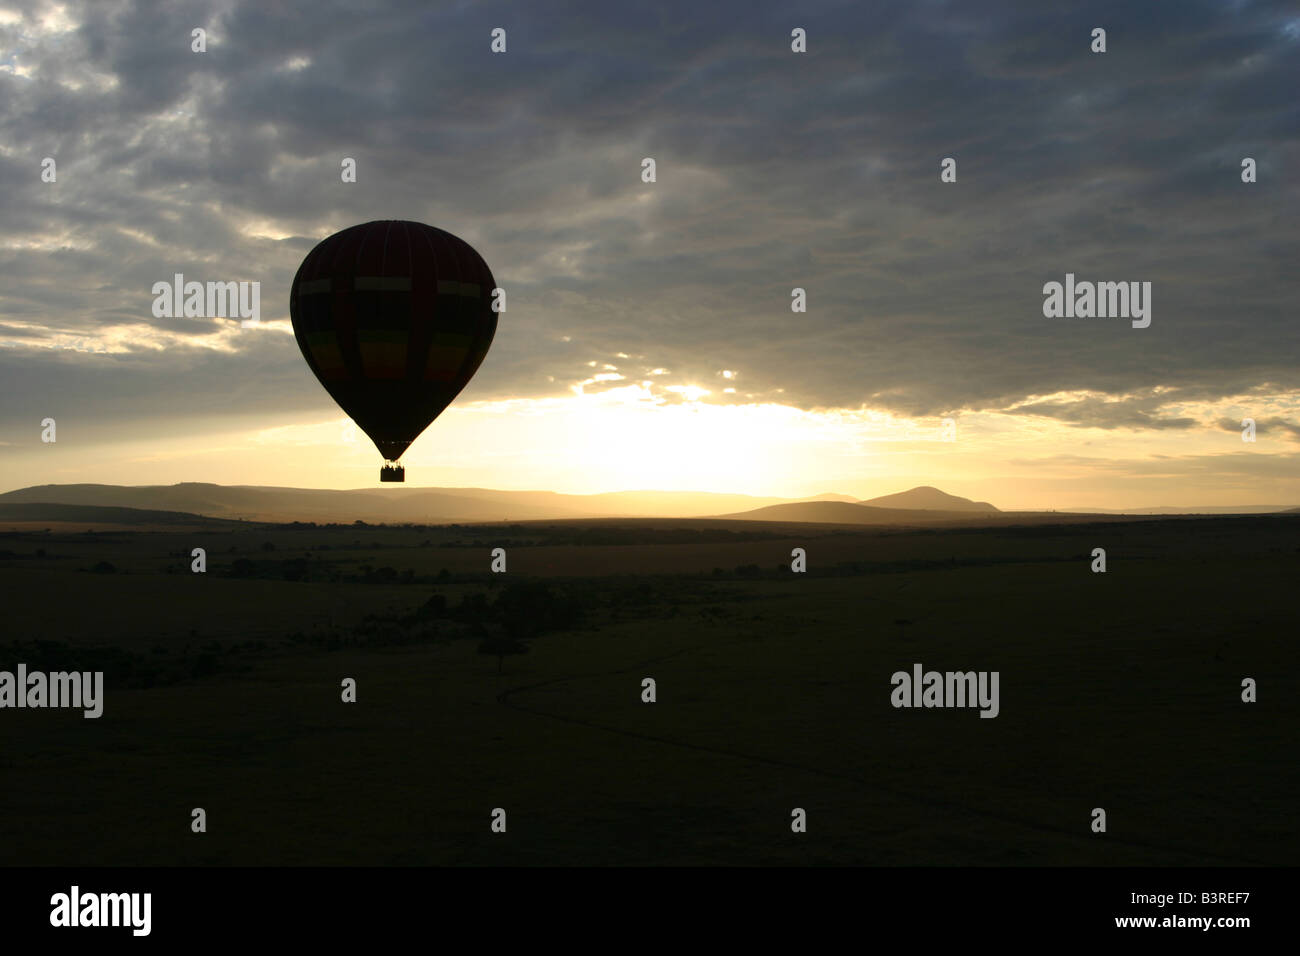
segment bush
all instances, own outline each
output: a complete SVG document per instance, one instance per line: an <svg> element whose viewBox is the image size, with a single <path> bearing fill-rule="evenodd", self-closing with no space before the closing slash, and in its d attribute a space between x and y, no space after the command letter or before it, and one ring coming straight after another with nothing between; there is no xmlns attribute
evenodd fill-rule
<svg viewBox="0 0 1300 956"><path fill-rule="evenodd" d="M287 559L282 562L282 576L287 581L298 581L306 579L309 577L306 559L296 558L294 559Z"/></svg>
<svg viewBox="0 0 1300 956"><path fill-rule="evenodd" d="M480 619L486 616L490 608L486 595L480 592L465 594L456 610L458 616L464 619Z"/></svg>
<svg viewBox="0 0 1300 956"><path fill-rule="evenodd" d="M220 667L217 657L214 654L206 653L200 655L196 658L191 672L191 676L196 679L210 676L215 674L219 671Z"/></svg>
<svg viewBox="0 0 1300 956"><path fill-rule="evenodd" d="M529 652L528 646L522 642L505 635L498 635L489 637L478 645L478 653L498 656L498 674L502 671L504 657L508 655L525 654Z"/></svg>
<svg viewBox="0 0 1300 956"><path fill-rule="evenodd" d="M577 603L542 580L512 579L505 585L494 606L508 634L513 637L528 637L549 631L565 629L576 625L580 619L580 609Z"/></svg>

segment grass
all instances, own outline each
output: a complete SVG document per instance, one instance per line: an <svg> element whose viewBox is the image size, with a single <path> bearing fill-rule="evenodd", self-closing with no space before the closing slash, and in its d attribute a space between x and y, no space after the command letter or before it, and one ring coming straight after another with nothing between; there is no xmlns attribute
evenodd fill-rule
<svg viewBox="0 0 1300 956"><path fill-rule="evenodd" d="M232 532L9 533L0 537L0 569L8 594L0 666L10 670L36 639L57 642L48 655L107 654L105 716L93 721L71 711L0 710L0 864L194 864L687 864L1084 865L1293 864L1297 861L1294 640L1300 615L1291 593L1300 561L1294 518L1214 518L1046 528L912 533L803 529L792 536L669 543L630 522L614 543L553 543L572 533L562 522L494 529L242 528ZM533 637L530 654L498 660L477 652L476 629L505 627L494 611L457 615L466 596L482 593L490 610L511 581L542 578L581 607L581 622ZM916 662L935 669L999 670L1002 715L980 720L975 710L893 710L888 677ZM808 548L808 575L776 571L795 545ZM510 573L488 574L489 548L506 540ZM208 548L208 574L189 574L189 549ZM308 580L284 580L284 560L305 559ZM1109 573L1089 573L1089 552L1107 547ZM1259 681L1260 703L1240 703L1240 680ZM808 810L808 833L790 833L791 808ZM1090 833L1091 808L1107 809L1108 833ZM493 807L508 811L507 834L488 831ZM342 678L358 680L358 703L340 703ZM191 808L207 810L208 833L190 833ZM641 678L657 680L658 703L641 704ZM239 557L254 563L254 577L227 576ZM436 591L448 610L416 613Z"/></svg>

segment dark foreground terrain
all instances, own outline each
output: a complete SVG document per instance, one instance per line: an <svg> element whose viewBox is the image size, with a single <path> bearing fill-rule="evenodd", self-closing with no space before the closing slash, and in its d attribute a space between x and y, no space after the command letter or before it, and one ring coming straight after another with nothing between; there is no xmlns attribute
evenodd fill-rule
<svg viewBox="0 0 1300 956"><path fill-rule="evenodd" d="M157 517L140 524L120 508L104 521L0 522L0 574L4 595L0 669L104 670L104 716L88 721L77 711L0 709L0 864L1296 864L1300 777L1297 767L1300 515L907 531L696 521L549 522L485 527L266 526ZM927 669L1000 672L1000 716L981 720L976 709L893 709L890 676L919 662ZM793 547L807 549L808 573L789 571ZM1089 571L1095 547L1107 549L1107 574ZM1257 680L1259 703L1241 702L1241 681ZM791 809L807 811L807 833L791 833ZM191 573L192 548L206 549L207 573ZM488 571L495 547L506 549L507 573ZM492 809L505 808L507 833L490 832ZM194 807L207 811L207 833L190 832ZM357 703L340 701L343 679L356 679ZM657 681L657 703L640 701L645 677ZM1107 833L1090 831L1095 807L1107 811Z"/></svg>

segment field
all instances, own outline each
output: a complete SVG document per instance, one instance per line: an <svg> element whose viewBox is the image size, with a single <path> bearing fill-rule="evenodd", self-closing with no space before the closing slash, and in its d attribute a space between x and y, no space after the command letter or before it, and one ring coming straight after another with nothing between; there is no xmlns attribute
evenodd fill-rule
<svg viewBox="0 0 1300 956"><path fill-rule="evenodd" d="M470 864L1293 865L1300 856L1295 814L1300 794L1295 745L1300 687L1295 664L1300 515L885 531L745 522L609 520L436 527L258 525L236 522L98 526L0 523L0 573L5 596L0 668L104 670L107 700L98 721L69 710L0 709L0 864ZM927 669L1000 672L1000 716L981 720L976 709L894 709L889 677L919 662ZM1259 703L1241 702L1244 677L1258 681ZM807 549L808 572L790 572L794 547ZM1108 572L1090 572L1094 547L1106 548ZM205 808L207 833L190 832L192 808ZM807 810L807 833L790 831L794 807ZM342 679L356 679L357 703L340 701ZM206 573L191 573L192 548L206 549ZM507 833L490 832L490 813L505 808ZM489 571L495 547L506 549L507 572ZM1107 810L1106 833L1091 832L1094 807ZM645 677L656 680L657 702L641 702Z"/></svg>

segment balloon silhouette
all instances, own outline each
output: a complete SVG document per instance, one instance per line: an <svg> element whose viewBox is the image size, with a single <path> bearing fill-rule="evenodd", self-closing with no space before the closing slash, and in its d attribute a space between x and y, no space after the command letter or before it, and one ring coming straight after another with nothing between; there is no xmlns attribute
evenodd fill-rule
<svg viewBox="0 0 1300 956"><path fill-rule="evenodd" d="M465 387L484 359L496 331L497 315L490 306L494 280L484 260L468 243L443 230L411 221L375 221L347 228L324 239L306 256L292 283L290 308L294 333L305 360L328 393L374 443L385 460L380 480L404 481L404 469L396 460Z"/></svg>

